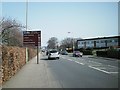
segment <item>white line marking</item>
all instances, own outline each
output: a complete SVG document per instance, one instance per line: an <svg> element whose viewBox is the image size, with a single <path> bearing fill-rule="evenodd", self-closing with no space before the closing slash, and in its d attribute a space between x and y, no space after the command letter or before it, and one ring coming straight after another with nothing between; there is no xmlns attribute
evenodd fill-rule
<svg viewBox="0 0 120 90"><path fill-rule="evenodd" d="M88 62L92 62L98 64L102 64L102 63L91 61Z"/></svg>
<svg viewBox="0 0 120 90"><path fill-rule="evenodd" d="M118 68L118 67L110 65L107 65L114 68Z"/></svg>
<svg viewBox="0 0 120 90"><path fill-rule="evenodd" d="M64 59L66 58L64 57L60 57Z"/></svg>
<svg viewBox="0 0 120 90"><path fill-rule="evenodd" d="M110 74L115 73L113 74L118 74L118 72L109 72Z"/></svg>
<svg viewBox="0 0 120 90"><path fill-rule="evenodd" d="M66 60L72 61L74 60L68 59Z"/></svg>
<svg viewBox="0 0 120 90"><path fill-rule="evenodd" d="M83 63L76 61L75 62L79 64L84 65Z"/></svg>
<svg viewBox="0 0 120 90"><path fill-rule="evenodd" d="M109 74L115 73L119 73L117 72L110 72L103 70L100 69L95 67L89 66L87 67L89 67L102 72Z"/></svg>

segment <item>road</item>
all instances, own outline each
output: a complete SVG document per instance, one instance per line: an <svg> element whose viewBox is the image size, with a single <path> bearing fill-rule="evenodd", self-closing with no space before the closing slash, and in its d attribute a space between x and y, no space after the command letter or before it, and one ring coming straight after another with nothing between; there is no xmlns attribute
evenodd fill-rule
<svg viewBox="0 0 120 90"><path fill-rule="evenodd" d="M42 55L41 60L40 58L39 64L36 64L36 57L29 61L19 72L3 85L3 88L118 88L118 68L119 70L118 65L119 61L117 60L105 58L96 57L90 56L76 57L72 57L72 55L70 54L68 55L62 55L61 54L60 59L54 60L56 59L50 60L48 60L46 55Z"/></svg>
<svg viewBox="0 0 120 90"><path fill-rule="evenodd" d="M85 56L81 57L72 57L72 55L61 55L60 59L58 60L48 60L46 56L40 59L43 60L47 62L47 65L50 70L50 71L55 79L56 80L61 84L62 88L117 88L118 86L118 61L110 59L111 60L107 60L102 58L95 58L88 56L90 57Z"/></svg>

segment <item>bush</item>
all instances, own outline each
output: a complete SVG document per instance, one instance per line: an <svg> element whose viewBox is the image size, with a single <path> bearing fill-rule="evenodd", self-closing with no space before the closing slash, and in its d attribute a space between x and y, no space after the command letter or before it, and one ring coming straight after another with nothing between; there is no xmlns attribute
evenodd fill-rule
<svg viewBox="0 0 120 90"><path fill-rule="evenodd" d="M112 58L120 59L119 55L120 57L120 51L114 50L108 50L106 51L98 51L96 52L97 56L105 57Z"/></svg>
<svg viewBox="0 0 120 90"><path fill-rule="evenodd" d="M112 50L108 50L107 53L108 57L111 58L115 58L120 59L120 51Z"/></svg>
<svg viewBox="0 0 120 90"><path fill-rule="evenodd" d="M6 46L2 46L2 83L4 83L17 73L26 63L26 52L25 48L16 47L14 46L15 47L9 46L10 47ZM36 50L32 48L30 48L28 49L29 55L29 60L35 56L36 56Z"/></svg>
<svg viewBox="0 0 120 90"><path fill-rule="evenodd" d="M97 56L106 57L107 57L107 51L96 51Z"/></svg>
<svg viewBox="0 0 120 90"><path fill-rule="evenodd" d="M8 80L14 75L15 75L15 74L19 69L20 71L20 67L21 69L24 64L25 66L26 61L25 56L25 49L23 48L15 47L11 47L3 46L2 49L2 75L3 73L2 79L2 83L6 82Z"/></svg>
<svg viewBox="0 0 120 90"><path fill-rule="evenodd" d="M93 55L92 50L83 50L83 55Z"/></svg>

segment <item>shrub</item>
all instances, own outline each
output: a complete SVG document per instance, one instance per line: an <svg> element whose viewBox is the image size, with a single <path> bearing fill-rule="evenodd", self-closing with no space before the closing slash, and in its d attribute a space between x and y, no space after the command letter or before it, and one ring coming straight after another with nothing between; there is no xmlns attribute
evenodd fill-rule
<svg viewBox="0 0 120 90"><path fill-rule="evenodd" d="M106 57L107 57L107 51L96 51L97 56Z"/></svg>
<svg viewBox="0 0 120 90"><path fill-rule="evenodd" d="M119 55L120 57L120 51L114 50L108 50L106 51L96 51L97 56L105 57L112 58L120 59Z"/></svg>
<svg viewBox="0 0 120 90"><path fill-rule="evenodd" d="M83 55L93 55L92 50L83 50Z"/></svg>

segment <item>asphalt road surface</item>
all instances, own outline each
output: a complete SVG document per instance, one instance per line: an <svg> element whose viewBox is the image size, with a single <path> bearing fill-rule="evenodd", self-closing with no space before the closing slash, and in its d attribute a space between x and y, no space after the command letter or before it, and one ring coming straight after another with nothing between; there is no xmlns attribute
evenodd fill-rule
<svg viewBox="0 0 120 90"><path fill-rule="evenodd" d="M62 55L61 54L60 59L54 60L56 59L49 60L48 61L47 56L44 56L40 59L43 60L47 63L47 67L51 70L50 71L57 82L58 80L62 87L63 88L118 88L118 65L119 61L118 60L102 58L95 58L90 56L76 57L72 57L72 55Z"/></svg>

